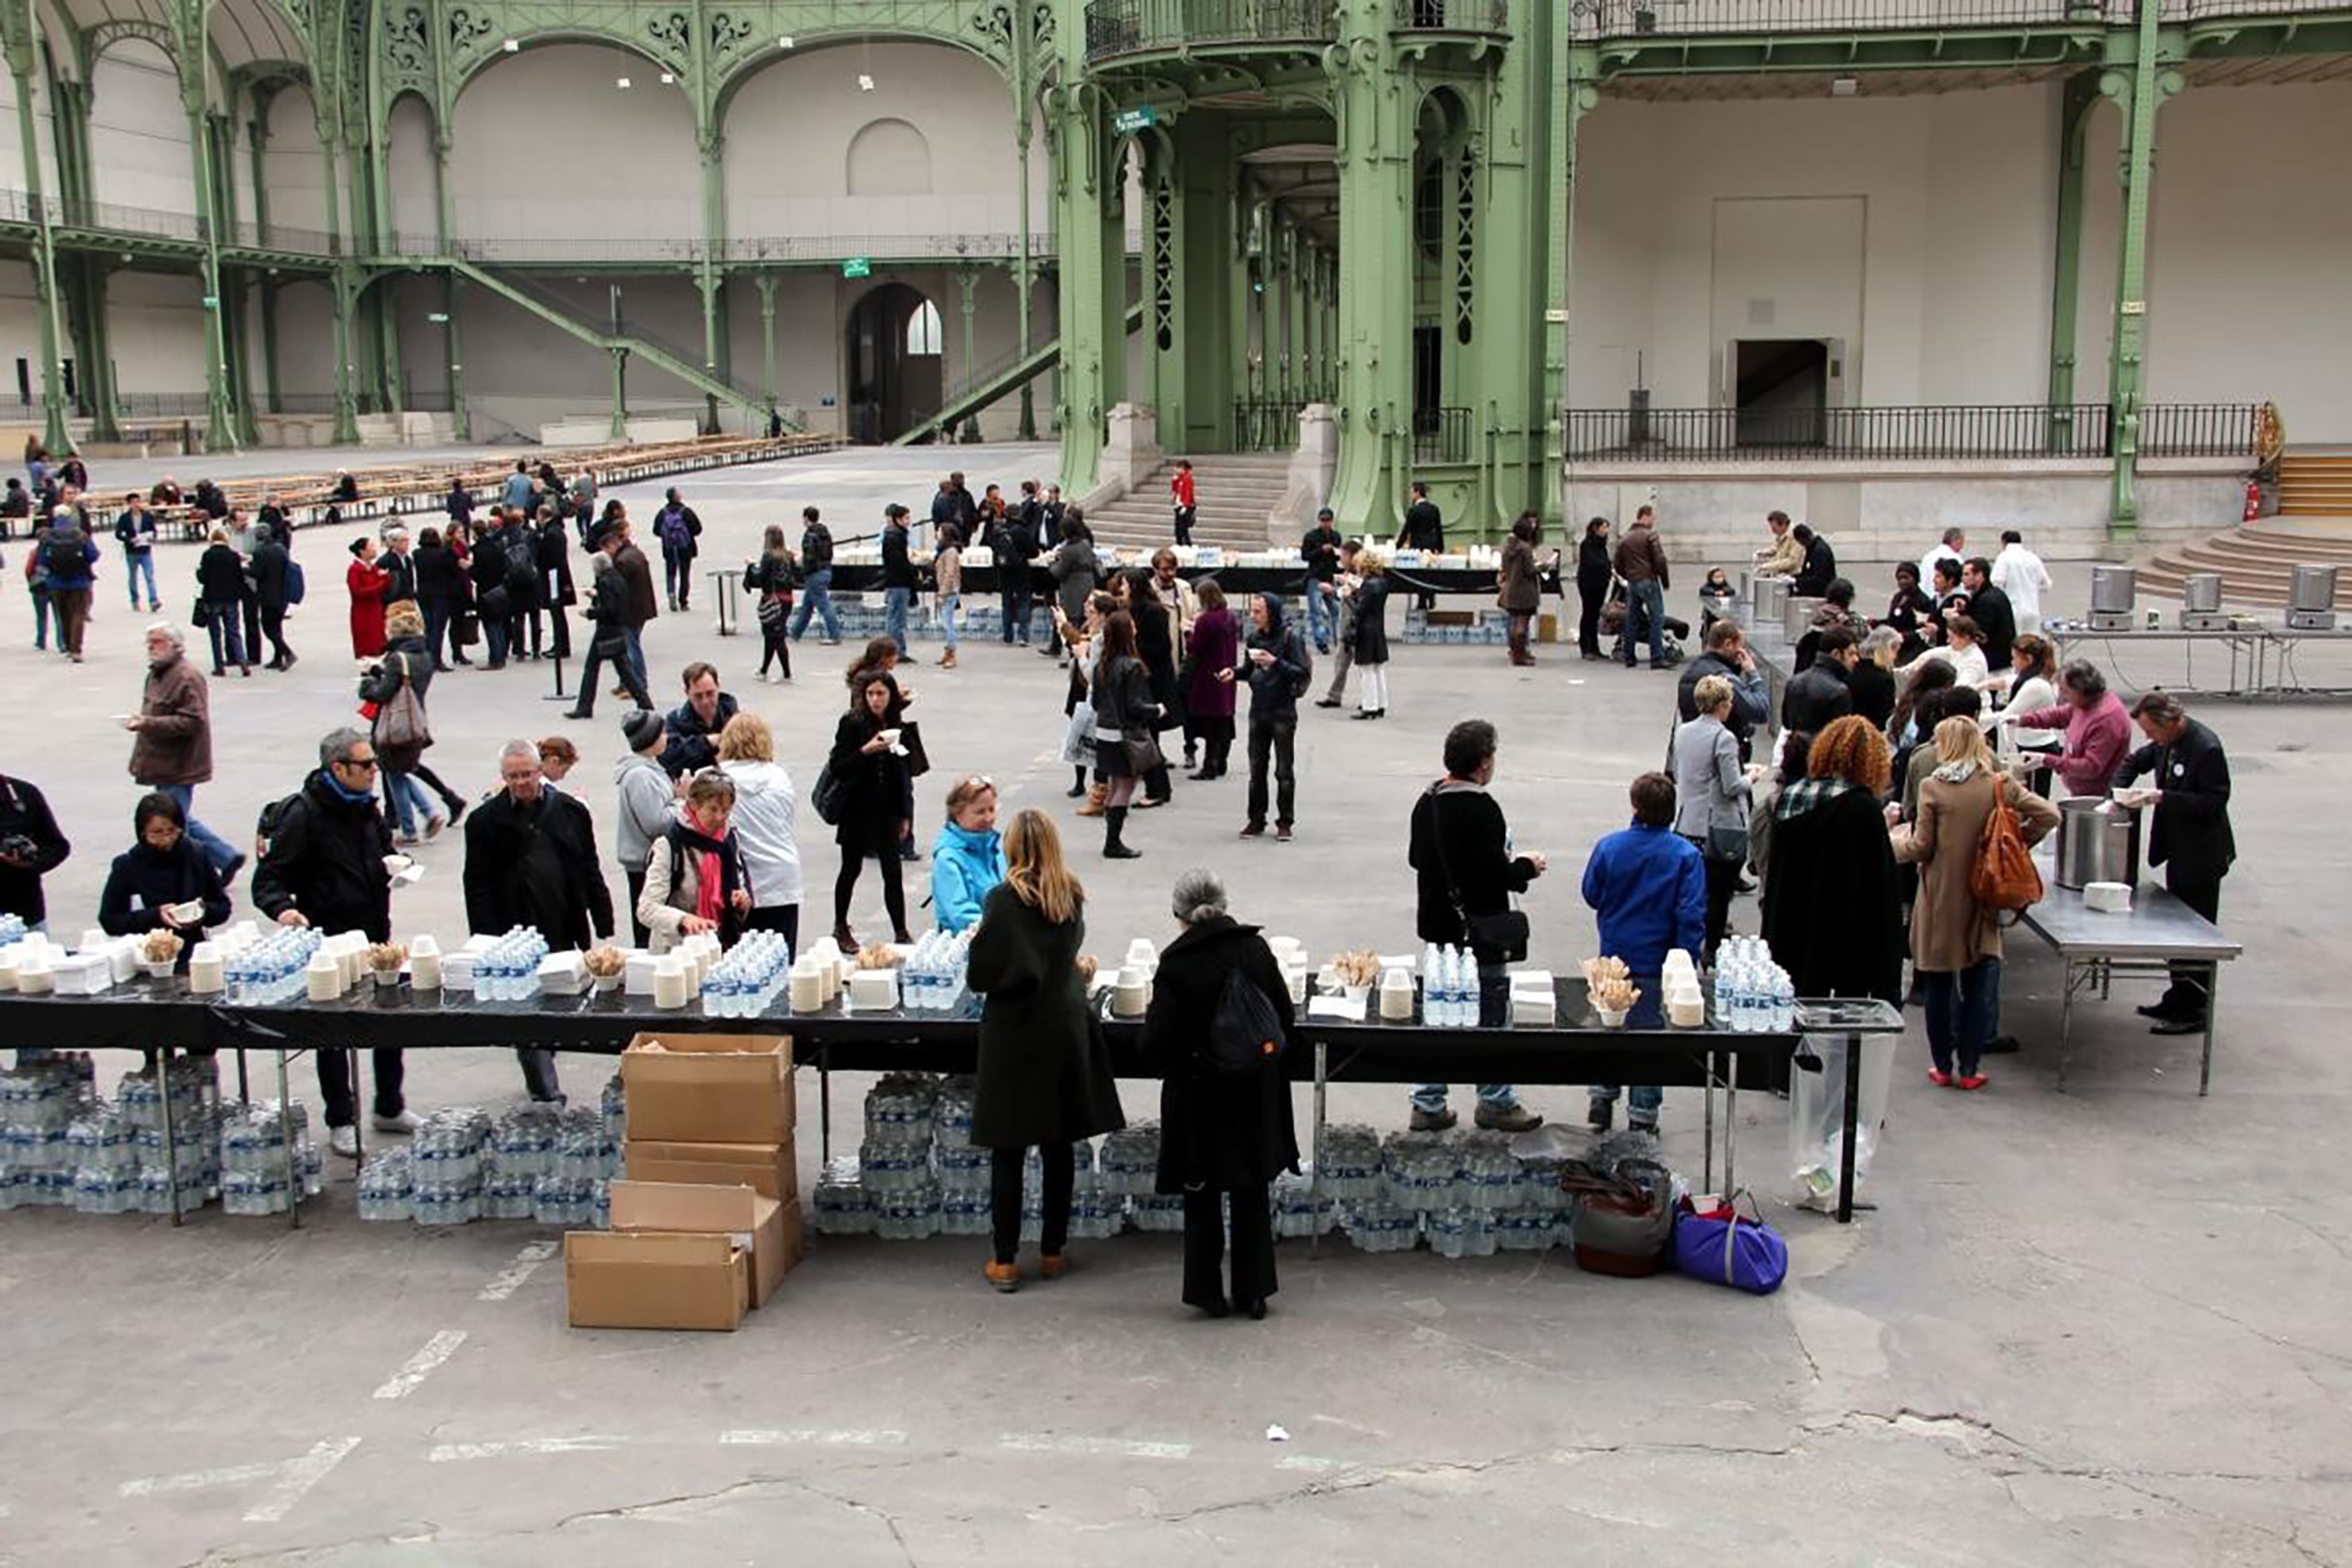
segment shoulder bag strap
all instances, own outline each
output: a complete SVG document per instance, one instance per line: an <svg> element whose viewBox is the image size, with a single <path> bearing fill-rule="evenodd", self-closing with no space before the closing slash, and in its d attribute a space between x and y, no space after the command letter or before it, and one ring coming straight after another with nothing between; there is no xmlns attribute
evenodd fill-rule
<svg viewBox="0 0 2352 1568"><path fill-rule="evenodd" d="M1450 902L1458 920L1462 921L1465 940L1468 933L1468 916L1444 848L1438 807L1442 799L1441 785L1433 784L1427 791L1430 813L1432 844L1438 859L1438 868Z"/></svg>

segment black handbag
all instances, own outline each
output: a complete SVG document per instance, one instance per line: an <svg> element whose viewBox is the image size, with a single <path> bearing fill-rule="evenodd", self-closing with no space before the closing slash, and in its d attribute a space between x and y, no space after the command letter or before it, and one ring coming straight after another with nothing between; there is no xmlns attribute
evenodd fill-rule
<svg viewBox="0 0 2352 1568"><path fill-rule="evenodd" d="M908 721L900 726L899 745L906 754L905 763L909 778L919 778L930 771L931 764L918 724Z"/></svg>
<svg viewBox="0 0 2352 1568"><path fill-rule="evenodd" d="M1436 811L1440 798L1436 785L1429 790L1431 805L1431 838L1439 858L1439 868L1452 908L1461 921L1473 948L1499 952L1504 962L1522 962L1526 958L1531 930L1528 916L1521 910L1508 910L1498 913L1472 915L1465 910L1444 847L1444 839Z"/></svg>
<svg viewBox="0 0 2352 1568"><path fill-rule="evenodd" d="M1121 742L1134 776L1140 778L1165 765L1165 758L1154 733L1149 730L1122 731Z"/></svg>

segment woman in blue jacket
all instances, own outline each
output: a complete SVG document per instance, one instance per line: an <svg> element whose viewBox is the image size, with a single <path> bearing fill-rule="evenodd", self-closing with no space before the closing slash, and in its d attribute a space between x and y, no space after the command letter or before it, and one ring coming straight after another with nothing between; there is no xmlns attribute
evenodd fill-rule
<svg viewBox="0 0 2352 1568"><path fill-rule="evenodd" d="M976 924L986 895L1005 879L1006 867L1001 835L995 827L999 796L992 781L976 775L961 778L950 792L946 803L947 818L935 843L932 860L931 891L940 930L960 932Z"/></svg>

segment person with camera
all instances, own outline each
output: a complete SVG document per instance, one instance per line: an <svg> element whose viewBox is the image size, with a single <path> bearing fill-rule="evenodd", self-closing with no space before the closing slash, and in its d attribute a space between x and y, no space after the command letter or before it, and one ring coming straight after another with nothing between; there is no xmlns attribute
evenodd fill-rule
<svg viewBox="0 0 2352 1568"><path fill-rule="evenodd" d="M1474 718L1454 724L1444 743L1444 776L1423 792L1412 813L1408 860L1416 872L1416 931L1425 942L1468 947L1478 967L1481 1027L1497 1027L1507 1021L1508 1004L1507 963L1525 957L1528 928L1526 915L1510 909L1511 895L1522 892L1549 868L1541 852L1514 853L1503 810L1486 791L1496 768L1497 733L1492 723ZM1539 1127L1544 1118L1521 1107L1511 1083L1480 1084L1475 1121L1482 1128L1514 1133ZM1414 1131L1444 1131L1458 1120L1446 1104L1447 1085L1424 1083L1412 1089L1411 1125Z"/></svg>

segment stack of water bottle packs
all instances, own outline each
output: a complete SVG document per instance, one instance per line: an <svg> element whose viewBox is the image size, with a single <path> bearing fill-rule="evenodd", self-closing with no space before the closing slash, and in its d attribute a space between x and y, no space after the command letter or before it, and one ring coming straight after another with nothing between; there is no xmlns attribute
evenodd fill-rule
<svg viewBox="0 0 2352 1568"><path fill-rule="evenodd" d="M985 1236L991 1226L991 1152L971 1143L972 1088L970 1079L940 1079L926 1073L887 1074L869 1090L865 1108L865 1135L856 1159L835 1159L822 1173L814 1198L815 1228L823 1235L871 1235L892 1240L922 1239L935 1235ZM1102 1240L1118 1233L1128 1215L1127 1175L1108 1179L1096 1165L1094 1145L1083 1140L1073 1146L1072 1237ZM1034 1242L1042 1230L1043 1163L1033 1149L1024 1170L1024 1237Z"/></svg>
<svg viewBox="0 0 2352 1568"><path fill-rule="evenodd" d="M833 603L843 637L855 640L887 635L886 607L879 595L868 597L835 594ZM962 639L984 641L1001 638L1004 623L1002 608L992 599L979 597L967 591L959 622L959 634ZM904 631L910 641L930 641L944 636L936 615L917 612L908 614ZM1042 647L1054 636L1049 609L1032 608L1030 639Z"/></svg>
<svg viewBox="0 0 2352 1568"><path fill-rule="evenodd" d="M358 1207L362 1220L457 1226L478 1220L517 1219L566 1227L605 1228L609 1224L609 1183L621 1173L623 1103L616 1073L598 1107L562 1108L541 1103L514 1107L496 1116L475 1107L450 1108L436 1112L406 1144L378 1152L362 1167L358 1183Z"/></svg>
<svg viewBox="0 0 2352 1568"><path fill-rule="evenodd" d="M69 1053L23 1062L15 1070L0 1072L0 1208L73 1205L73 1173L68 1142L68 1126L94 1105L93 1070L87 1054Z"/></svg>
<svg viewBox="0 0 2352 1568"><path fill-rule="evenodd" d="M235 1215L259 1216L286 1213L297 1203L320 1195L323 1189L321 1153L309 1133L307 1107L298 1100L289 1106L273 1100L227 1109L220 1128L219 1185L224 1212ZM294 1168L289 1178L287 1152L291 1145Z"/></svg>
<svg viewBox="0 0 2352 1568"><path fill-rule="evenodd" d="M1508 613L1494 607L1476 612L1469 624L1433 624L1417 605L1408 606L1401 639L1407 644L1500 646L1508 641Z"/></svg>
<svg viewBox="0 0 2352 1568"><path fill-rule="evenodd" d="M1392 1132L1379 1143L1376 1165L1369 1158L1373 1137L1370 1128L1344 1124L1328 1131L1322 1187L1338 1199L1341 1225L1354 1244L1366 1252L1411 1251L1424 1236L1433 1250L1450 1258L1488 1256L1497 1250L1541 1250L1567 1243L1568 1201L1558 1182L1559 1157L1516 1155L1505 1135L1487 1131Z"/></svg>

